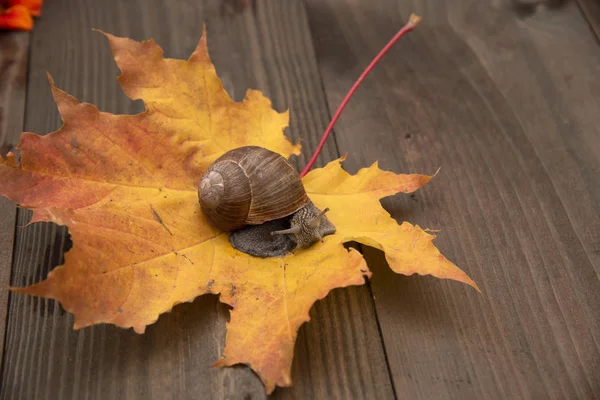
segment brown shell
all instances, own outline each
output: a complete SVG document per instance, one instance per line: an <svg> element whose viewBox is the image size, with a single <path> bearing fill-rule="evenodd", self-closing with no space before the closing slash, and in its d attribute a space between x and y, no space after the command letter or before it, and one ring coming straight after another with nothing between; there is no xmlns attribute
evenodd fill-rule
<svg viewBox="0 0 600 400"><path fill-rule="evenodd" d="M247 146L230 150L217 159L205 172L201 181L198 192L202 209L206 216L219 228L226 231L234 230L246 225L255 225L290 215L306 205L309 201L299 175L293 166L281 155L261 147ZM209 199L202 195L202 184L213 170L222 176L222 183L219 187L218 197ZM213 172L212 177L219 176Z"/></svg>

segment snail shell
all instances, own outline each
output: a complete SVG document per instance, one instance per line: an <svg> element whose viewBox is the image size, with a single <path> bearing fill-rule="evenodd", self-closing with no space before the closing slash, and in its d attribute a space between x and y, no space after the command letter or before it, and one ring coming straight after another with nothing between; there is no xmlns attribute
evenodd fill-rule
<svg viewBox="0 0 600 400"><path fill-rule="evenodd" d="M290 215L309 203L308 197L298 174L294 167L281 155L261 147L247 146L230 150L217 159L203 174L198 189L200 204L203 212L215 226L224 231L231 231L246 225L255 225Z"/></svg>

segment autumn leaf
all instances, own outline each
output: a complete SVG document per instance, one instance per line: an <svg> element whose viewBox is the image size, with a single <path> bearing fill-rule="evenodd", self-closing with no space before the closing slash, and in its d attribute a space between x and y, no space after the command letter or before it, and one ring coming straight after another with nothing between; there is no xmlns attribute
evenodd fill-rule
<svg viewBox="0 0 600 400"><path fill-rule="evenodd" d="M33 19L29 12L28 8L22 5L17 5L4 9L0 6L0 29L5 30L21 30L28 31L33 28Z"/></svg>
<svg viewBox="0 0 600 400"><path fill-rule="evenodd" d="M20 159L13 152L0 162L0 193L34 212L32 222L49 221L68 226L74 245L65 256L65 264L52 270L45 281L14 291L58 300L74 317L75 330L98 323L111 323L141 333L172 307L206 293L220 294L220 300L232 307L223 356L215 365L247 364L261 377L269 394L278 386L291 386L290 374L295 340L299 326L309 319L310 307L334 288L363 284L371 274L360 252L343 247L344 242L355 241L384 250L392 270L407 275L416 273L457 280L477 288L467 275L440 254L431 241L435 237L405 221L399 226L379 204L379 199L401 192L410 193L431 180L429 176L396 174L380 170L376 164L351 176L341 169L342 158L308 174L302 179L310 199L320 208L330 207L329 219L337 226L337 232L312 247L279 258L259 259L232 249L227 235L211 226L200 211L196 189L202 172L225 151L244 145L261 145L286 157L299 153L300 145L292 145L282 133L288 122L288 113L277 113L261 93L250 89L242 102L233 102L226 93L208 56L205 34L189 60L164 59L160 48L151 40L140 43L106 34L122 74L118 79L129 98L143 100L147 109L138 115L117 115L101 112L92 104L82 103L55 87L50 78L51 89L64 123L60 130L44 136L24 132L19 145Z"/></svg>
<svg viewBox="0 0 600 400"><path fill-rule="evenodd" d="M44 0L0 0L0 30L23 30L28 31L33 28L33 17L39 17L41 14L41 8Z"/></svg>
<svg viewBox="0 0 600 400"><path fill-rule="evenodd" d="M4 6L7 8L15 6L22 6L28 9L30 15L37 17L41 16L41 11L43 0L4 0Z"/></svg>
<svg viewBox="0 0 600 400"><path fill-rule="evenodd" d="M444 257L435 247L432 242L435 236L429 234L419 227L406 222L399 225L381 206L379 199L398 193L412 193L426 183L433 177L422 175L402 175L380 170L376 162L369 168L362 169L355 175L351 176L340 167L345 157L335 162L331 162L324 168L310 172L303 180L307 193L316 206L322 209L329 206L330 211L327 215L337 228L334 238L340 243L354 241L383 250L390 266L395 272L407 275L417 273L423 275L429 274L438 278L451 279L466 283L477 288L474 282L462 271Z"/></svg>

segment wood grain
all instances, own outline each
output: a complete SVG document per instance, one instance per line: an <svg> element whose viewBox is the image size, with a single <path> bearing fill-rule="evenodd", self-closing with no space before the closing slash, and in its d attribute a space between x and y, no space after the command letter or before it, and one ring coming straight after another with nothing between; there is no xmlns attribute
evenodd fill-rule
<svg viewBox="0 0 600 400"><path fill-rule="evenodd" d="M455 0L451 2L378 0L367 3L350 0L308 0L308 10L319 66L330 107L335 107L363 68L405 22L412 11L423 16L424 22L385 57L357 92L337 126L337 141L341 152L350 152L345 167L353 171L378 159L382 168L395 171L432 173L441 165L441 173L415 196L395 196L382 202L395 218L442 230L435 242L442 252L466 271L481 287L482 295L461 284L424 277L401 277L390 272L380 253L365 249L374 272L372 284L380 324L398 398L431 399L549 399L600 398L600 208L600 127L598 66L600 62L600 48L574 2L556 2L535 7L526 14L517 2Z"/></svg>
<svg viewBox="0 0 600 400"><path fill-rule="evenodd" d="M4 157L8 151L14 148L22 131L25 108L25 97L27 73L27 60L29 40L29 34L20 32L0 33L0 157ZM7 199L0 197L0 288L6 288L9 284L12 261L12 256L16 218L16 205ZM0 289L0 360L3 354L6 323L6 315L8 304L8 291Z"/></svg>
<svg viewBox="0 0 600 400"><path fill-rule="evenodd" d="M58 86L82 100L94 103L102 110L117 113L135 113L142 109L141 103L128 100L121 92L115 79L118 74L105 39L90 29L94 28L140 40L152 36L164 49L167 57L187 58L197 44L203 22L207 23L211 56L228 92L239 101L249 87L263 91L280 111L291 107L290 136L296 140L303 137L304 151L297 164L304 163L325 127L329 116L313 50L303 1L259 2L247 7L235 2L181 1L175 6L169 1L118 1L66 0L45 3L43 17L38 22L32 36L31 67L28 89L26 129L42 134L59 127L59 119L50 97L45 71L52 74ZM192 303L178 306L170 313L163 316L142 336L110 326L94 326L74 333L72 316L61 310L56 302L11 294L9 326L0 393L2 399L76 399L264 398L264 390L258 378L246 367L219 369L209 367L223 351L228 309L214 296L203 296ZM391 398L393 393L375 317L374 307L367 287L356 287L333 292L311 310L312 321L300 329L292 375L295 387L276 390L274 398ZM50 224L35 224L17 231L14 258L12 284L21 286L41 281L53 267L62 263L64 253L70 246L66 229ZM339 154L332 139L319 162L335 158ZM23 225L29 220L29 211L19 212L19 224Z"/></svg>
<svg viewBox="0 0 600 400"><path fill-rule="evenodd" d="M577 1L584 16L588 22L591 28L595 34L600 43L600 3L595 0L577 0Z"/></svg>

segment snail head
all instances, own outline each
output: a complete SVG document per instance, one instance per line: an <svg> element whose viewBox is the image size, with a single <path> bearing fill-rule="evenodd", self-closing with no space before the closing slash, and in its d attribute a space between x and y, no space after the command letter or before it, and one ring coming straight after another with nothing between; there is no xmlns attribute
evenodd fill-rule
<svg viewBox="0 0 600 400"><path fill-rule="evenodd" d="M335 233L335 226L325 217L325 213L329 211L329 207L321 211L311 203L301 209L293 215L290 221L291 228L272 232L271 235L282 235L287 234L291 235L296 244L296 248L302 248L309 247L314 243L322 240L324 236Z"/></svg>

